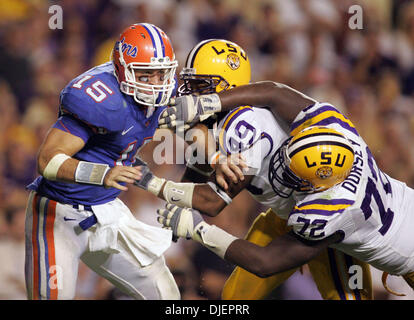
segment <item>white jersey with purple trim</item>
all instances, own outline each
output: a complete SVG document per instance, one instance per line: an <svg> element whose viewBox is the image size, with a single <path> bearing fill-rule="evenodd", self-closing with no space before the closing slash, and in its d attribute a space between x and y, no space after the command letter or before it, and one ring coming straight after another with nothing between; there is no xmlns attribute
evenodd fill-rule
<svg viewBox="0 0 414 320"><path fill-rule="evenodd" d="M388 176L379 169L367 145L357 132L352 122L331 105L326 103L317 103L301 111L291 126L291 134L294 135L309 126L322 125L332 128L344 134L352 143L355 155L353 166L349 175L343 182L325 191L306 195L298 193L293 193L297 203L289 216L288 223L297 235L309 240L319 240L327 237L338 231L343 232L344 237L342 241L331 246L372 265L376 268L398 276L414 271L414 191L405 184Z"/></svg>
<svg viewBox="0 0 414 320"><path fill-rule="evenodd" d="M222 153L226 154L241 153L251 170L248 174L255 175L247 189L254 199L265 206L273 209L281 218L286 219L291 211L295 203L293 197L287 198L282 198L275 193L268 179L270 158L280 146L288 137L287 133L280 126L271 112L268 109L245 106L231 110L225 118L220 121L216 135L216 139Z"/></svg>

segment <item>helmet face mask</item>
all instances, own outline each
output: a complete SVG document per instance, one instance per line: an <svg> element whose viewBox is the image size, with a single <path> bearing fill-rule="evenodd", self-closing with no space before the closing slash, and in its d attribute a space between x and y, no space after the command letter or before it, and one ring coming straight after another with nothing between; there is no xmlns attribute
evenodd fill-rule
<svg viewBox="0 0 414 320"><path fill-rule="evenodd" d="M196 94L209 94L217 92L217 86L222 90L227 90L230 86L228 82L224 78L219 75L201 74L195 74L195 70L191 68L184 68L180 74L180 78L184 83L179 87L178 92L179 95Z"/></svg>
<svg viewBox="0 0 414 320"><path fill-rule="evenodd" d="M234 87L250 83L251 69L249 60L243 49L235 43L221 39L209 39L201 42L194 47L190 52L187 58L185 66L180 74L180 79L183 83L178 90L178 95L195 94L207 94L219 92Z"/></svg>
<svg viewBox="0 0 414 320"><path fill-rule="evenodd" d="M175 73L178 63L175 57L170 41L164 32L155 26L150 24L143 23L133 25L126 29L121 35L120 40L116 42L113 52L113 61L117 78L120 85L120 90L125 94L132 96L137 103L142 105L154 107L164 106L168 103L175 86ZM145 72L149 74L157 71L163 74L162 80L155 83L139 81L136 77L136 73Z"/></svg>
<svg viewBox="0 0 414 320"><path fill-rule="evenodd" d="M275 153L272 157L270 161L269 176L269 180L275 193L284 198L289 198L293 191L304 192L310 192L312 187L309 182L300 178L294 173L290 170L289 165L289 161L286 154L287 147L292 137L284 142Z"/></svg>
<svg viewBox="0 0 414 320"><path fill-rule="evenodd" d="M169 57L166 58L166 63L155 63L147 65L136 63L130 63L125 70L125 81L121 81L120 84L121 91L126 94L132 96L137 103L149 106L162 106L167 104L175 86L175 82L174 78L175 74L176 66L169 63ZM138 80L136 74L146 72L150 73L158 71L163 73L163 80L162 84L148 84Z"/></svg>
<svg viewBox="0 0 414 320"><path fill-rule="evenodd" d="M279 196L286 197L290 196L293 191L308 193L312 193L322 191L342 182L348 176L353 164L354 156L352 145L347 138L340 133L332 129L325 127L311 127L302 131L293 137L288 138L271 158L269 170L269 180L274 190ZM291 193L284 191L283 188L289 188Z"/></svg>

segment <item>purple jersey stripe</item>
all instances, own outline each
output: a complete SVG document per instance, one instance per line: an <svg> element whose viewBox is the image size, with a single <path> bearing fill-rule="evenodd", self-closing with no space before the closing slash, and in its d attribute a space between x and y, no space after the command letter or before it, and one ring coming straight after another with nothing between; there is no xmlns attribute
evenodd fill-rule
<svg viewBox="0 0 414 320"><path fill-rule="evenodd" d="M230 119L228 123L224 126L223 127L224 130L228 130L226 129L231 126L232 122L234 122L235 119L242 114L247 111L254 111L250 108L245 108L238 110L234 113L233 114L232 118ZM229 118L231 115L230 113Z"/></svg>
<svg viewBox="0 0 414 320"><path fill-rule="evenodd" d="M352 127L347 123L335 117L329 117L327 118L322 120L312 125L316 126L319 125L325 126L333 123L337 123L338 124L345 129L346 129L351 132L358 136L360 136L359 135L355 128Z"/></svg>
<svg viewBox="0 0 414 320"><path fill-rule="evenodd" d="M315 104L311 104L313 105L310 105L301 111L306 112L308 111L308 110L314 106L315 106Z"/></svg>
<svg viewBox="0 0 414 320"><path fill-rule="evenodd" d="M317 109L317 110L306 115L305 116L305 117L291 124L291 131L292 131L305 122L310 119L326 111L331 111L338 112L338 110L331 106L329 106L325 105L327 106L322 106ZM304 111L309 109L309 107L306 109L302 111Z"/></svg>
<svg viewBox="0 0 414 320"><path fill-rule="evenodd" d="M266 157L272 152L273 148L273 140L269 134L265 132L262 132L261 137L261 139L266 139L264 138L268 139L271 145L269 152L267 153L265 157Z"/></svg>
<svg viewBox="0 0 414 320"><path fill-rule="evenodd" d="M329 216L333 215L337 213L341 213L346 209L335 210L331 211L327 210L313 209L299 209L301 208L292 210L291 214L290 215L297 213L308 214L313 214L318 215Z"/></svg>
<svg viewBox="0 0 414 320"><path fill-rule="evenodd" d="M343 289L341 281L339 276L338 269L335 257L335 253L334 249L330 248L327 248L328 257L329 261L329 265L331 270L331 272L335 287L341 300L347 300L346 297L344 289Z"/></svg>
<svg viewBox="0 0 414 320"><path fill-rule="evenodd" d="M345 199L318 199L314 200L302 203L299 205L298 206L299 208L308 205L316 204L327 205L342 205L340 204L347 205L351 205L355 202L353 200Z"/></svg>

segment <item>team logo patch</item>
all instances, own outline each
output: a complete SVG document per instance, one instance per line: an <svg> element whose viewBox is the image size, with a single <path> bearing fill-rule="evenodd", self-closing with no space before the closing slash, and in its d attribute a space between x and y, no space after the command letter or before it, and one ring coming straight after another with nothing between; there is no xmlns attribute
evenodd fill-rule
<svg viewBox="0 0 414 320"><path fill-rule="evenodd" d="M230 53L227 57L227 59L226 61L229 67L233 70L235 70L239 68L240 66L240 61L239 57L235 54L234 53Z"/></svg>
<svg viewBox="0 0 414 320"><path fill-rule="evenodd" d="M330 177L331 175L332 177L332 168L328 166L322 166L324 167L320 167L316 172L316 176L322 179L325 179Z"/></svg>

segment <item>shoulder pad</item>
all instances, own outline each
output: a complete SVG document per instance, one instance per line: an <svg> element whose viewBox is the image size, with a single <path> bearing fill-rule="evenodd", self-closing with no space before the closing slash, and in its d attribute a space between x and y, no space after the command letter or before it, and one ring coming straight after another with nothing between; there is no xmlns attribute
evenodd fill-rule
<svg viewBox="0 0 414 320"><path fill-rule="evenodd" d="M221 151L225 154L229 154L241 152L251 147L261 136L262 131L256 118L253 108L249 106L242 107L239 107L229 112L227 116L220 121L216 136Z"/></svg>
<svg viewBox="0 0 414 320"><path fill-rule="evenodd" d="M345 131L354 135L359 136L359 135L353 123L342 113L336 108L332 105L328 103L317 102L301 111L297 116L291 125L290 129L292 136L298 133L302 130L308 127L313 126L321 125L326 126L335 126Z"/></svg>
<svg viewBox="0 0 414 320"><path fill-rule="evenodd" d="M347 197L347 195L340 196L337 191L333 193L338 197L332 197L332 194L324 192L308 195L302 200L297 202L288 219L288 225L292 226L295 233L304 238L310 240L319 240L328 237L339 230L343 231L346 235L351 232L353 224L348 222L353 220L348 211L352 210L355 199Z"/></svg>
<svg viewBox="0 0 414 320"><path fill-rule="evenodd" d="M127 119L128 103L125 96L120 92L118 83L114 75L106 70L108 68L103 69L102 72L96 72L99 67L92 69L94 72L89 71L72 80L61 92L60 97L61 108L63 112L69 113L74 115L81 120L89 124L100 128L104 128L110 131L119 131L123 129Z"/></svg>

